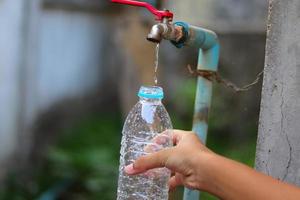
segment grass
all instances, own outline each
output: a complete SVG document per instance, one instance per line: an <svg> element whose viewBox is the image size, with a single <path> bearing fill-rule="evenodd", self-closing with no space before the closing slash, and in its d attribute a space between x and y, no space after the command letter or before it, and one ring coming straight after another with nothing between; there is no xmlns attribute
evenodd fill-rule
<svg viewBox="0 0 300 200"><path fill-rule="evenodd" d="M57 144L49 149L45 164L37 169L32 182L36 190L30 189L27 184L20 184L17 177L10 176L0 194L0 199L7 200L47 199L53 195L59 194L65 197L62 199L75 199L106 200L115 199L118 170L119 151L119 147L121 135L121 121L119 117L107 115L103 116L94 116L88 117L76 125L72 128L61 133L62 136Z"/></svg>

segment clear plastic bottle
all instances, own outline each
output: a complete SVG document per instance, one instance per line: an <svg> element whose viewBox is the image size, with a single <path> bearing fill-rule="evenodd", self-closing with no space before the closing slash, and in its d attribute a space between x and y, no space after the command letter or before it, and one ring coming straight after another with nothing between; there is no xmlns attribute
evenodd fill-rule
<svg viewBox="0 0 300 200"><path fill-rule="evenodd" d="M164 168L150 170L141 175L129 176L124 172L124 167L130 164L140 156L155 152L172 146L172 141L170 135L170 131L172 131L172 124L169 116L161 101L164 95L162 88L158 87L141 87L138 95L140 99L130 112L125 122L122 134L123 134L121 146L118 188L118 195L117 200L168 200L168 181L170 177L170 172L168 169Z"/></svg>

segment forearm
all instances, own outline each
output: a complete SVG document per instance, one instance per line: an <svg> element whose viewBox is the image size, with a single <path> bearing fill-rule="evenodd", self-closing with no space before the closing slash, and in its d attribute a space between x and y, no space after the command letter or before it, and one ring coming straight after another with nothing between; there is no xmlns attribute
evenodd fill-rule
<svg viewBox="0 0 300 200"><path fill-rule="evenodd" d="M296 187L282 182L258 172L244 165L214 154L207 157L206 164L206 169L202 169L203 171L198 173L206 173L206 177L205 190L225 200L267 200L265 199L280 200L284 199L287 200L300 200L300 189Z"/></svg>

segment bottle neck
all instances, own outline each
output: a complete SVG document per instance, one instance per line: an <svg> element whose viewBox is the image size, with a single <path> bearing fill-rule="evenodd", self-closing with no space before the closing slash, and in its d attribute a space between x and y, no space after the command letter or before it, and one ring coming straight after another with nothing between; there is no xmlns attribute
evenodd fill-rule
<svg viewBox="0 0 300 200"><path fill-rule="evenodd" d="M140 102L145 103L157 104L161 104L161 99L152 98L148 98L140 97L139 100Z"/></svg>

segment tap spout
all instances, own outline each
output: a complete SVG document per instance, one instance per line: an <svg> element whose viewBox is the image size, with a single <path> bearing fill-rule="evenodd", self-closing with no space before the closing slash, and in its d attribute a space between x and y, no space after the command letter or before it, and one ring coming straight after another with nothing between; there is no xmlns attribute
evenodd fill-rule
<svg viewBox="0 0 300 200"><path fill-rule="evenodd" d="M177 42L182 38L183 34L182 27L178 26L173 25L175 24L165 23L159 23L155 25L154 25L151 30L147 37L147 40L155 43L159 43L164 39Z"/></svg>

